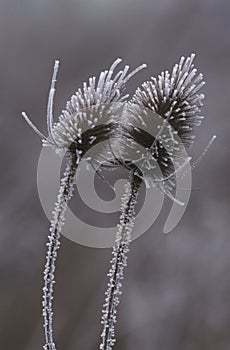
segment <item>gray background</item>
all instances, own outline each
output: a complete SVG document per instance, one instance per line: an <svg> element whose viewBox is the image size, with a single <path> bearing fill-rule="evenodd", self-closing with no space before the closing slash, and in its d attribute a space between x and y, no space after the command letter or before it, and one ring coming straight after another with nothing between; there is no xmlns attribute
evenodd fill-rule
<svg viewBox="0 0 230 350"><path fill-rule="evenodd" d="M40 306L42 283L42 276L49 223L40 205L36 185L36 168L42 142L19 116L24 109L29 112L35 124L45 132L46 128L46 103L53 61L56 57L62 61L55 103L55 116L59 115L68 98L90 76L109 66L115 58L121 57L133 67L146 61L148 68L131 80L128 89L131 94L140 83L164 69L169 69L182 56L195 51L197 68L204 73L207 84L205 88L206 99L203 111L206 118L197 132L196 143L191 151L192 155L199 155L207 144L212 134L216 132L218 139L193 174L193 190L190 203L182 220L175 230L167 236L162 234L163 224L170 207L167 201L159 218L148 232L132 244L119 312L117 349L126 350L148 349L175 350L227 350L230 345L230 300L229 175L229 119L230 5L229 1L199 0L118 0L114 1L92 0L79 1L43 0L31 1L2 0L0 4L0 76L1 180L0 184L1 196L0 275L1 286L0 299L0 348L8 350L22 350L41 349L44 342ZM62 244L58 261L55 303L55 331L58 349L97 349L99 342L101 309L111 251L82 247L62 237Z"/></svg>

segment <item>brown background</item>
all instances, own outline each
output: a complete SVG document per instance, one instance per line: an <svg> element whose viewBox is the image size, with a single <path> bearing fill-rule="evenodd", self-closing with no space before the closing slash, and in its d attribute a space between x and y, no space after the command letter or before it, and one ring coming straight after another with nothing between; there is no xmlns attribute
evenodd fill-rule
<svg viewBox="0 0 230 350"><path fill-rule="evenodd" d="M1 189L0 279L1 283L0 302L0 348L8 350L30 350L41 349L44 342L40 306L45 248L49 223L40 205L36 185L36 168L42 142L19 116L24 109L29 112L35 124L45 132L46 128L46 102L53 60L58 57L61 61L55 105L55 115L59 115L68 98L90 76L108 67L115 58L121 57L133 67L146 61L148 69L134 77L128 86L130 94L143 81L165 69L170 69L180 56L196 52L196 65L204 74L207 84L205 88L206 97L204 111L206 118L197 132L196 143L191 151L192 155L200 155L213 133L217 134L217 140L193 174L193 192L185 215L175 230L167 236L162 234L163 225L170 206L167 202L159 218L148 232L132 244L119 313L117 349L124 350L150 349L171 350L227 350L230 345L230 286L229 187L230 169L229 162L230 34L230 1L198 0L81 0L48 0L2 0L0 4L0 69ZM97 349L99 343L101 307L106 284L106 274L109 266L110 250L95 249L79 246L63 237L58 264L55 303L55 333L59 350Z"/></svg>

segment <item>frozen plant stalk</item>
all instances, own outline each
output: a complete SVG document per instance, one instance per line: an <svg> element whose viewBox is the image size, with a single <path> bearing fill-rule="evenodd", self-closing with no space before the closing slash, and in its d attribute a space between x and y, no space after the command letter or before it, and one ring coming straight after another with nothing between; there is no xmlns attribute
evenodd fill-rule
<svg viewBox="0 0 230 350"><path fill-rule="evenodd" d="M44 273L43 301L43 311L45 334L46 343L43 350L54 350L56 349L55 345L53 341L53 301L53 286L55 282L54 278L55 268L55 264L57 256L57 251L60 245L60 235L61 229L64 223L64 215L69 201L73 194L76 169L76 157L72 156L69 160L61 183L54 212L54 217L51 223L50 231L50 235L48 237L49 241L47 244L48 249L47 250L46 261Z"/></svg>
<svg viewBox="0 0 230 350"><path fill-rule="evenodd" d="M181 156L176 137L177 135L185 146L189 146L193 141L194 137L193 132L194 126L199 125L201 118L199 114L204 95L198 93L204 83L202 75L198 74L193 64L194 54L187 58L182 57L174 67L171 74L167 71L145 83L137 89L131 100L126 102L128 95L122 94L129 79L147 65L141 65L129 74L129 65L113 74L121 60L117 58L108 71L101 72L99 78L92 77L71 97L57 122L53 123L53 102L55 91L55 85L58 68L58 61L55 62L48 102L47 113L47 121L48 137L44 136L33 124L26 114L22 113L25 120L43 140L43 145L52 147L59 153L65 153L68 159L65 172L61 182L50 230L44 275L43 302L43 311L45 335L45 341L44 350L56 350L53 334L53 291L56 258L60 242L60 235L65 217L65 211L73 194L76 173L81 160L92 147L101 144L100 152L87 160L93 166L102 164L101 159L112 167L125 167L129 173L129 180L126 184L122 200L120 221L117 227L116 241L112 253L111 267L108 274L109 280L102 312L102 321L103 327L101 338L100 350L112 350L115 343L115 325L117 318L117 310L131 238L135 215L134 207L137 199L138 191L145 178L138 166L137 158L142 161L142 166L153 170L157 165L162 174L151 172L152 182L157 183L169 197L173 198L174 177L176 172L175 164L181 162ZM153 114L160 116L163 123L157 125L158 133L155 137L142 130L140 124L156 123L156 119L146 116L146 110ZM140 154L140 150L135 147L139 143L148 153ZM132 152L136 153L135 161L126 157ZM126 111L125 115L121 111L121 102ZM103 141L108 141L109 147L104 145Z"/></svg>
<svg viewBox="0 0 230 350"><path fill-rule="evenodd" d="M114 327L116 322L117 308L119 301L119 297L121 293L122 281L124 277L124 268L127 264L127 255L129 251L129 247L131 240L131 234L134 223L135 212L134 209L139 187L142 181L138 177L131 173L131 179L125 186L125 191L122 200L120 222L117 227L116 241L112 254L111 267L107 277L109 277L108 288L106 292L106 297L102 312L103 314L102 318L103 330L101 335L102 339L102 343L100 345L100 349L112 349L115 342L115 336Z"/></svg>

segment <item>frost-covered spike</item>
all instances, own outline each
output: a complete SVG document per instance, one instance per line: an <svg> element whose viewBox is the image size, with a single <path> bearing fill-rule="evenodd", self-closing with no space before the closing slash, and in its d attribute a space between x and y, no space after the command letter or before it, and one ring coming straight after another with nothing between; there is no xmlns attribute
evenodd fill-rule
<svg viewBox="0 0 230 350"><path fill-rule="evenodd" d="M212 145L216 138L216 135L213 135L211 139L208 143L208 144L205 148L204 150L198 158L194 161L192 165L192 169L194 169L199 163L203 158L208 151L209 149Z"/></svg>
<svg viewBox="0 0 230 350"><path fill-rule="evenodd" d="M105 80L108 73L108 71L103 71L105 72L101 72L99 78L97 86L97 91L99 95L101 93L102 94L105 83Z"/></svg>
<svg viewBox="0 0 230 350"><path fill-rule="evenodd" d="M57 74L59 66L59 61L55 60L53 71L53 74L49 93L47 109L47 123L48 137L47 137L37 129L37 128L31 121L25 112L22 112L22 115L25 120L28 124L35 132L35 133L43 139L43 144L47 145L51 145L53 146L57 144L53 138L52 132L53 126L53 103L55 91L55 86Z"/></svg>
<svg viewBox="0 0 230 350"><path fill-rule="evenodd" d="M121 64L122 59L119 58L115 60L113 64L112 64L110 68L105 82L106 84L110 82L115 69L120 62Z"/></svg>
<svg viewBox="0 0 230 350"><path fill-rule="evenodd" d="M138 178L137 182L133 182L125 184L125 189L123 197L122 197L120 221L117 227L116 242L112 254L111 266L108 275L109 279L108 286L105 296L105 302L102 311L102 319L103 329L101 335L102 341L99 348L101 350L112 350L115 343L115 326L117 319L117 309L119 302L119 297L121 294L122 281L124 277L124 269L127 264L127 255L129 251L129 246L131 239L131 234L134 223L135 212L134 208L136 201L139 186L141 182Z"/></svg>
<svg viewBox="0 0 230 350"><path fill-rule="evenodd" d="M146 68L148 66L145 64L143 64L139 66L130 73L129 74L125 79L125 83L130 79L141 70Z"/></svg>
<svg viewBox="0 0 230 350"><path fill-rule="evenodd" d="M47 140L48 141L47 137L38 130L36 126L32 123L30 119L25 112L22 112L21 114L22 116L30 127L35 131L35 133L43 139Z"/></svg>
<svg viewBox="0 0 230 350"><path fill-rule="evenodd" d="M55 143L55 142L52 135L53 123L53 104L55 92L55 84L57 79L57 75L59 67L59 61L57 60L55 60L53 71L53 75L52 78L51 83L48 100L47 111L47 124L48 134L51 140Z"/></svg>

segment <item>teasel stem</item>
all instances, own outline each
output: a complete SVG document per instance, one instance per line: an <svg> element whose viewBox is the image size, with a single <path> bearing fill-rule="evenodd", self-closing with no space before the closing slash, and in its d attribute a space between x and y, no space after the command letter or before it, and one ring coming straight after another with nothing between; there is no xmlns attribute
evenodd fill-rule
<svg viewBox="0 0 230 350"><path fill-rule="evenodd" d="M108 275L109 279L108 288L105 294L105 302L102 311L102 318L103 330L101 336L102 340L99 350L112 350L112 348L115 343L115 326L119 301L119 297L122 293L121 291L123 276L124 278L124 269L127 264L127 257L131 240L131 235L135 217L135 212L134 208L135 206L139 188L142 182L139 176L134 175L134 171L132 171L130 175L130 181L125 186L124 194L122 198L120 222L117 227L116 240L112 253L111 266Z"/></svg>
<svg viewBox="0 0 230 350"><path fill-rule="evenodd" d="M64 223L64 216L68 203L71 198L73 194L74 187L75 177L78 161L76 154L71 153L70 157L69 157L64 175L61 181L56 203L55 208L53 212L53 219L51 223L50 230L49 241L47 244L47 249L46 262L44 272L44 276L43 299L42 303L43 309L44 326L45 334L45 340L46 342L43 348L45 350L56 350L55 344L53 340L53 294L54 290L53 286L55 282L54 277L56 264L57 254L60 244L60 235L62 227Z"/></svg>

